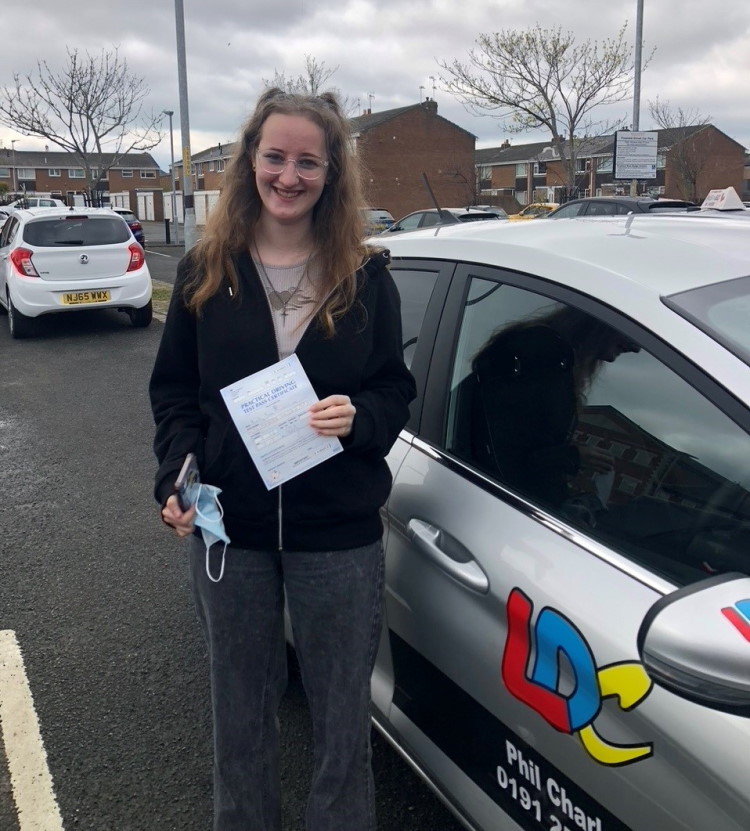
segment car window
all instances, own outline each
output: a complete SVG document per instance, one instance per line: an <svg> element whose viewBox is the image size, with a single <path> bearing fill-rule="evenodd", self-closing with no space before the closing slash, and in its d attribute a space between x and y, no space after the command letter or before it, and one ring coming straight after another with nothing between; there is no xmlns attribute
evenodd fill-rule
<svg viewBox="0 0 750 831"><path fill-rule="evenodd" d="M586 211L586 216L611 216L619 214L628 214L628 209L618 203L593 201L588 204Z"/></svg>
<svg viewBox="0 0 750 831"><path fill-rule="evenodd" d="M419 223L423 215L422 211L412 214L405 217L397 223L398 230L413 230L419 227Z"/></svg>
<svg viewBox="0 0 750 831"><path fill-rule="evenodd" d="M75 216L71 217L32 220L24 227L23 238L29 244L42 247L59 247L75 245L101 245L121 243L131 239L131 233L126 223L120 217L98 217Z"/></svg>
<svg viewBox="0 0 750 831"><path fill-rule="evenodd" d="M11 244L16 234L19 224L17 218L11 216L5 223L0 234L0 247L5 247Z"/></svg>
<svg viewBox="0 0 750 831"><path fill-rule="evenodd" d="M555 211L554 218L571 218L579 215L583 207L582 203L573 203L564 206Z"/></svg>
<svg viewBox="0 0 750 831"><path fill-rule="evenodd" d="M441 220L439 216L436 212L425 212L422 216L421 222L419 226L420 228L424 228L433 227L439 224Z"/></svg>
<svg viewBox="0 0 750 831"><path fill-rule="evenodd" d="M415 269L392 269L391 273L399 291L401 303L402 332L404 351L404 356L407 366L411 366L412 361L428 304L437 280L438 271Z"/></svg>
<svg viewBox="0 0 750 831"><path fill-rule="evenodd" d="M445 437L445 448L564 521L681 586L717 573L736 571L750 574L750 437L706 398L657 358L597 317L534 292L474 277L466 297L452 372Z"/></svg>

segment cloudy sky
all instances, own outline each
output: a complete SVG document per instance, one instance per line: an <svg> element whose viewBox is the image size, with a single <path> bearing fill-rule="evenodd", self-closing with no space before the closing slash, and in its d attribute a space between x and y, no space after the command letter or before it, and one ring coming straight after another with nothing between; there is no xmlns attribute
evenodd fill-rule
<svg viewBox="0 0 750 831"><path fill-rule="evenodd" d="M233 140L244 117L275 70L290 76L303 73L306 54L336 71L330 82L352 101L354 115L371 105L373 112L409 105L434 94L440 114L477 136L477 147L498 146L507 135L514 144L546 139L544 132L510 136L496 118L475 116L442 89L440 61L465 60L480 33L540 25L571 30L579 41L614 37L622 23L629 22L628 39L634 41L637 0L483 0L466 4L456 0L314 0L276 0L260 3L249 0L184 0L191 147L193 152ZM747 104L750 73L750 0L644 0L644 54L657 49L642 78L640 128L649 130L648 101L656 97L711 117L713 124L750 149L750 111ZM66 48L95 53L118 46L132 73L144 79L150 90L148 108L175 110L175 154L181 153L174 0L35 0L25 3L3 3L0 86L11 85L14 73L27 74L41 58L56 70L66 63ZM0 126L0 142L6 147L17 137L16 150L42 148L45 142ZM169 163L169 135L166 129L163 141L151 152L165 170ZM632 120L633 105L631 100L616 105L607 118Z"/></svg>

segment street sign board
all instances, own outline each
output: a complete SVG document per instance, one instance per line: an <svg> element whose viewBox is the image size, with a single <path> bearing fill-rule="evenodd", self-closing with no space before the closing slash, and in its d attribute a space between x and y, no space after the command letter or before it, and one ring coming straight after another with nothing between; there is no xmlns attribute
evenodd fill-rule
<svg viewBox="0 0 750 831"><path fill-rule="evenodd" d="M658 133L654 131L640 131L636 132L624 130L615 132L615 145L613 165L614 179L630 180L637 179L656 179Z"/></svg>

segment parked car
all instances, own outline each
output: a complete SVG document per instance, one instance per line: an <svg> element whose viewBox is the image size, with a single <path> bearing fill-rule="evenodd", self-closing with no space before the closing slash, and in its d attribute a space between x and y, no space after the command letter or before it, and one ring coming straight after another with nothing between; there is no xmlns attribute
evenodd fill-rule
<svg viewBox="0 0 750 831"><path fill-rule="evenodd" d="M444 208L439 210L434 208L412 212L393 224L382 233L386 236L404 231L441 226L448 224L454 224L499 219L494 214L481 209L459 208Z"/></svg>
<svg viewBox="0 0 750 831"><path fill-rule="evenodd" d="M7 311L11 337L20 338L33 334L38 316L96 308L114 308L127 313L135 327L147 327L152 320L151 279L143 249L133 238L126 222L108 208L64 209L36 208L18 210L12 213L0 233L0 309Z"/></svg>
<svg viewBox="0 0 750 831"><path fill-rule="evenodd" d="M119 207L111 207L111 209L125 220L138 243L145 248L146 244L144 228L138 218L130 209Z"/></svg>
<svg viewBox="0 0 750 831"><path fill-rule="evenodd" d="M512 221L521 221L535 219L547 216L558 207L558 203L531 203L516 214L509 215L508 219Z"/></svg>
<svg viewBox="0 0 750 831"><path fill-rule="evenodd" d="M632 213L647 213L687 211L694 203L687 201L675 199L656 199L648 197L615 196L617 197L587 197L571 200L558 208L547 217L557 219L563 218L624 215Z"/></svg>
<svg viewBox="0 0 750 831"><path fill-rule="evenodd" d="M31 196L15 200L4 207L8 210L13 211L26 208L45 207L66 208L66 203L57 198Z"/></svg>
<svg viewBox="0 0 750 831"><path fill-rule="evenodd" d="M370 236L382 232L391 226L394 222L394 218L390 212L382 208L363 208L364 220L364 230L365 236Z"/></svg>
<svg viewBox="0 0 750 831"><path fill-rule="evenodd" d="M5 208L0 208L0 231L10 214L10 211Z"/></svg>
<svg viewBox="0 0 750 831"><path fill-rule="evenodd" d="M446 800L468 828L591 831L747 831L750 812L747 753L750 742L750 309L750 236L736 220L637 215L591 222L475 223L393 236L391 271L401 294L405 355L419 387L409 422L388 457L394 484L385 510L385 621L371 688L376 725Z"/></svg>

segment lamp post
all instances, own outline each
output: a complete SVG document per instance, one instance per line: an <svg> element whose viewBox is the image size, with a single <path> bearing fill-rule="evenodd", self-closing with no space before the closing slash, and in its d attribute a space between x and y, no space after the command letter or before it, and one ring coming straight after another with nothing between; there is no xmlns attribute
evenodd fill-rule
<svg viewBox="0 0 750 831"><path fill-rule="evenodd" d="M634 74L634 86L633 109L632 131L637 132L640 128L640 122L639 120L640 110L642 47L643 19L643 0L637 0L636 22L635 45ZM631 180L630 193L631 196L637 196L637 192L638 180Z"/></svg>
<svg viewBox="0 0 750 831"><path fill-rule="evenodd" d="M18 184L18 177L16 165L15 145L20 139L11 139L12 151L12 156L13 174L12 181L13 185L14 197L17 196Z"/></svg>
<svg viewBox="0 0 750 831"><path fill-rule="evenodd" d="M183 0L174 0L175 6L178 76L182 145L182 183L185 251L189 251L196 244L196 222L191 162L189 113L185 45L184 10Z"/></svg>
<svg viewBox="0 0 750 831"><path fill-rule="evenodd" d="M175 242L179 242L178 223L176 207L176 185L174 163L173 130L173 120L174 111L170 110L164 110L163 113L167 115L169 119L170 140L171 172L171 179L172 191L171 196L172 216L172 220L174 227Z"/></svg>

